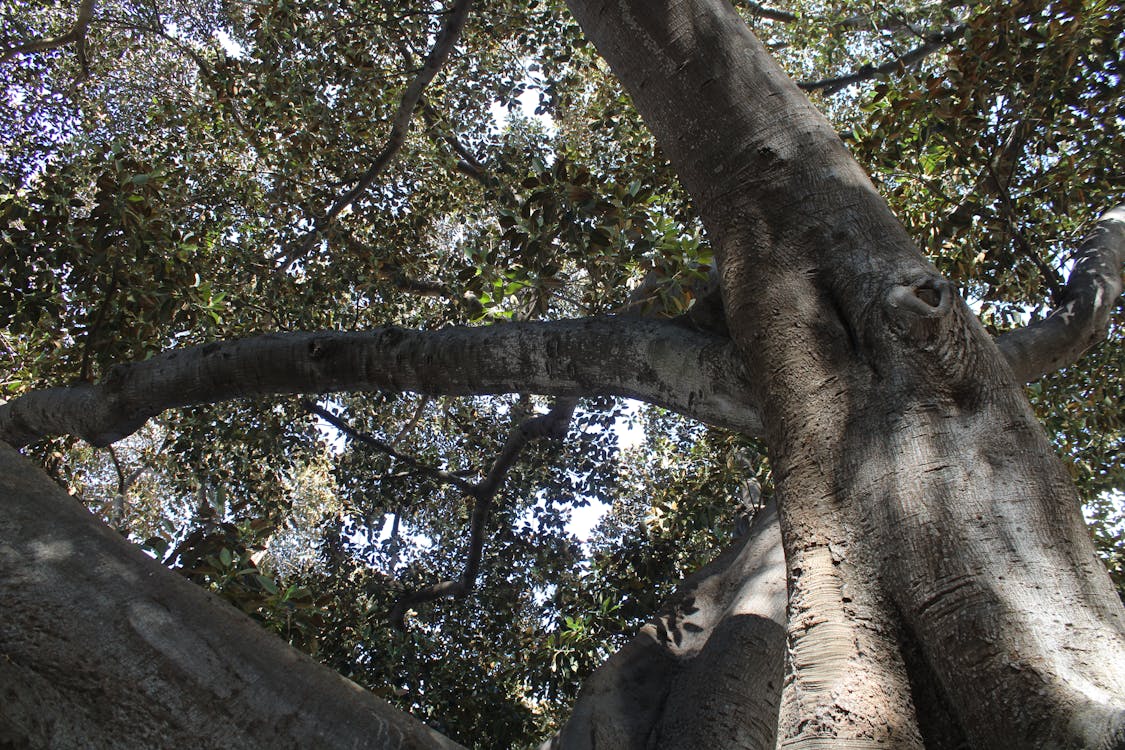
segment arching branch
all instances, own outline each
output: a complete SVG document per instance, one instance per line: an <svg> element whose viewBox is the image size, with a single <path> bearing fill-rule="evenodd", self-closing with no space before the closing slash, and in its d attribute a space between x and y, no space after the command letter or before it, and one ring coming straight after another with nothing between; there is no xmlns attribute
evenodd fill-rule
<svg viewBox="0 0 1125 750"><path fill-rule="evenodd" d="M425 89L444 65L457 41L468 16L472 0L456 0L434 42L421 68L404 91L393 119L388 139L367 170L362 174L353 187L338 198L296 247L290 248L277 258L281 270L286 270L295 262L311 253L320 234L331 225L343 210L351 205L368 190L380 173L394 161L405 142L414 113Z"/></svg>
<svg viewBox="0 0 1125 750"><path fill-rule="evenodd" d="M253 396L374 390L443 395L522 393L562 396L615 395L647 401L712 424L754 435L762 433L758 409L747 401L748 383L731 340L671 323L614 316L544 323L516 323L422 331L388 327L365 332L322 332L275 334L167 351L148 360L114 367L102 383L37 390L0 406L0 438L20 447L47 436L71 434L101 447L127 436L165 409Z"/></svg>
<svg viewBox="0 0 1125 750"><path fill-rule="evenodd" d="M1028 383L1075 361L1090 347L1104 339L1109 317L1122 292L1122 269L1125 264L1125 204L1105 212L1076 254L1074 265L1058 307L1043 320L999 336L996 343L1019 381Z"/></svg>

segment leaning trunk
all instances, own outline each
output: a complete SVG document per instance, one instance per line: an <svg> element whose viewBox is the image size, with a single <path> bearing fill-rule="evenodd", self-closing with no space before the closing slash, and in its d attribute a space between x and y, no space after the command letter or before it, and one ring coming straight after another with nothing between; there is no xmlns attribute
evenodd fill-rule
<svg viewBox="0 0 1125 750"><path fill-rule="evenodd" d="M570 2L575 15L626 87L693 198L717 252L728 325L743 356L763 411L778 491L789 586L789 668L780 711L779 742L789 749L849 741L848 747L951 747L965 740L974 747L1125 747L1125 616L1084 529L1075 492L995 344L948 283L927 263L828 124L777 66L727 3L721 0Z"/></svg>
<svg viewBox="0 0 1125 750"><path fill-rule="evenodd" d="M11 748L321 748L451 749L461 747L292 648L235 609L155 562L92 516L28 460L0 442L0 668L0 747Z"/></svg>

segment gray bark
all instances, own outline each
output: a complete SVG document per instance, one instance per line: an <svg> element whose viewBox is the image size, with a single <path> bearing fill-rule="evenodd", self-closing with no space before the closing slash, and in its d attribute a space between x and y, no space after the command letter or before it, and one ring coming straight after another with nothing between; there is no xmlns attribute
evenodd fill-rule
<svg viewBox="0 0 1125 750"><path fill-rule="evenodd" d="M1122 269L1125 264L1125 204L1106 212L1077 251L1061 304L1044 319L1028 326L1000 336L997 340L998 346L1018 380L1027 383L1078 359L1085 351L1105 338L1109 318L1122 292Z"/></svg>
<svg viewBox="0 0 1125 750"><path fill-rule="evenodd" d="M158 564L93 517L29 461L0 442L0 672L0 748L248 748L449 749L461 747L287 645L234 608Z"/></svg>
<svg viewBox="0 0 1125 750"><path fill-rule="evenodd" d="M102 445L127 434L164 408L252 395L379 389L439 394L507 392L631 396L767 439L777 480L788 587L787 644L780 634L777 563L764 530L690 581L681 598L590 682L560 740L567 747L959 747L1125 748L1125 615L1090 547L1072 488L1022 396L1018 382L1075 357L1097 337L1120 290L1122 211L1110 212L1082 251L1064 308L1047 320L994 342L920 254L836 136L725 3L715 0L570 0L575 14L629 90L699 208L718 254L725 319L734 341L668 324L622 318L425 332L383 329L366 334L289 334L173 352L113 371L104 383L32 394L0 407L0 437L19 443L68 432ZM320 738L358 724L360 740L402 735L418 747L441 746L439 739L290 652L219 604L122 545L6 451L0 487L13 510L0 520L1 685L0 740L66 746L85 732L110 748L123 728L137 727L122 746L324 745ZM789 656L783 688L774 678ZM776 717L779 736L763 730Z"/></svg>
<svg viewBox="0 0 1125 750"><path fill-rule="evenodd" d="M664 610L585 682L568 722L559 735L543 745L541 750L594 750L601 747L617 750L693 750L700 747L743 748L773 747L785 662L785 571L776 511L771 503L758 513L749 532L710 564L683 582Z"/></svg>
<svg viewBox="0 0 1125 750"><path fill-rule="evenodd" d="M521 323L475 328L448 328L430 332L391 327L356 333L331 332L276 334L169 351L143 362L118 366L100 383L36 391L0 406L0 438L20 448L45 436L76 435L99 447L125 437L164 409L249 396L367 390L412 391L435 396L520 392L562 396L611 395L638 398L719 426L752 434L762 431L756 408L748 399L741 363L728 339L700 333L671 323L617 317L546 323Z"/></svg>
<svg viewBox="0 0 1125 750"><path fill-rule="evenodd" d="M1125 614L1089 543L1074 491L995 344L950 286L923 257L831 129L726 3L715 0L570 0L585 31L622 81L699 209L718 258L728 327L745 360L763 417L778 489L789 586L789 673L782 700L779 743L786 748L935 746L943 741L924 735L911 690L933 682L972 747L1125 747ZM906 643L916 643L919 658L907 657Z"/></svg>

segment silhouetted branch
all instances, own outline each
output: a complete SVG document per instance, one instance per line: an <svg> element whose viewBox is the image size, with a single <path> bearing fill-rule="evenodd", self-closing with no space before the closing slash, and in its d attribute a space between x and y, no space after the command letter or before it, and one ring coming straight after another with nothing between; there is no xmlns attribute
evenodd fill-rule
<svg viewBox="0 0 1125 750"><path fill-rule="evenodd" d="M785 23L795 22L798 18L797 14L783 10L764 6L756 2L749 0L743 0L739 4L744 7L748 8L754 15L758 17Z"/></svg>
<svg viewBox="0 0 1125 750"><path fill-rule="evenodd" d="M926 36L923 44L890 61L877 66L869 64L848 75L815 81L799 82L799 87L806 91L820 90L828 94L834 94L856 83L872 79L878 76L903 71L953 41L963 36L966 28L965 24L958 24L945 30Z"/></svg>
<svg viewBox="0 0 1125 750"><path fill-rule="evenodd" d="M442 395L478 395L519 392L555 396L610 395L641 399L729 429L760 436L763 429L759 411L748 399L745 370L731 340L664 322L620 317L605 317L568 321L499 324L483 327L451 327L429 332L390 327L361 332L280 333L167 351L143 361L114 366L102 382L32 391L0 405L0 438L19 448L44 437L71 434L100 447L123 438L166 409L253 396L374 390Z"/></svg>
<svg viewBox="0 0 1125 750"><path fill-rule="evenodd" d="M460 158L457 164L457 170L474 179L487 189L493 189L494 181L489 174L488 170L470 150L451 132L444 130L437 136L442 141ZM433 136L435 130L440 123L441 117L429 101L423 98L422 103L422 112L427 124L429 133Z"/></svg>
<svg viewBox="0 0 1125 750"><path fill-rule="evenodd" d="M411 456L399 452L392 445L373 436L369 433L358 431L342 419L320 406L306 399L302 399L300 403L305 410L320 417L352 439L362 443L439 480L453 485L470 495L475 492L476 485L455 474L431 466Z"/></svg>
<svg viewBox="0 0 1125 750"><path fill-rule="evenodd" d="M391 132L385 144L365 173L359 178L354 186L336 200L323 216L317 219L312 230L307 233L298 247L287 250L277 257L280 270L285 271L296 261L308 255L322 232L329 227L344 209L350 206L369 188L376 178L395 158L405 142L415 110L427 85L431 82L448 58L463 28L473 0L456 0L420 70L416 74L404 91L392 122Z"/></svg>
<svg viewBox="0 0 1125 750"><path fill-rule="evenodd" d="M525 420L512 431L485 478L466 492L475 501L471 518L468 557L463 572L458 579L439 582L403 596L390 612L389 620L399 630L405 629L405 613L415 605L441 598L460 598L466 596L474 587L478 576L485 538L485 529L494 498L510 470L528 443L542 438L561 439L565 436L576 405L576 399L564 398L558 400L548 413Z"/></svg>

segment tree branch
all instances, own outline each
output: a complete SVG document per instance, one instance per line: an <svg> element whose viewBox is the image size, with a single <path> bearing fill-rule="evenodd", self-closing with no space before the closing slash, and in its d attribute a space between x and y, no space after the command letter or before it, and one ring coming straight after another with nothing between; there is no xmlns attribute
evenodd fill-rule
<svg viewBox="0 0 1125 750"><path fill-rule="evenodd" d="M1125 205L1120 205L1106 212L1080 247L1076 255L1075 263L1057 308L1045 319L999 336L996 343L1019 382L1029 382L1075 361L1090 347L1104 339L1110 315L1122 292L1122 268L1125 264Z"/></svg>
<svg viewBox="0 0 1125 750"><path fill-rule="evenodd" d="M443 131L435 136L434 131L442 119L437 111L424 97L422 103L422 112L432 139L443 141L460 159L457 164L457 170L472 178L489 190L494 189L494 178L489 174L488 170L470 150L451 131Z"/></svg>
<svg viewBox="0 0 1125 750"><path fill-rule="evenodd" d="M390 444L376 438L369 433L358 431L341 418L307 399L302 399L301 404L305 410L320 417L352 439L358 441L418 470L446 483L452 484L468 494L472 494L475 490L476 485L455 474L441 470L424 463L413 457L399 452Z"/></svg>
<svg viewBox="0 0 1125 750"><path fill-rule="evenodd" d="M872 79L878 76L902 71L919 62L929 55L962 36L967 28L964 24L958 24L945 30L926 36L923 44L888 62L875 66L867 64L851 74L822 80L801 82L797 86L806 91L820 90L830 95L836 93L856 83Z"/></svg>
<svg viewBox="0 0 1125 750"><path fill-rule="evenodd" d="M405 614L414 605L445 597L462 598L472 590L478 576L485 538L485 530L493 499L528 442L543 438L563 439L578 401L573 398L563 398L558 400L548 413L522 421L511 433L483 480L477 483L470 482L457 475L427 465L410 456L399 453L393 446L370 435L356 430L343 420L325 409L307 400L300 402L306 410L321 417L351 438L424 472L446 483L453 484L475 501L471 518L469 552L465 567L460 578L431 585L402 597L389 614L389 620L398 629L405 630ZM397 532L399 517L396 513L394 536Z"/></svg>
<svg viewBox="0 0 1125 750"><path fill-rule="evenodd" d="M285 251L276 258L282 271L288 270L294 262L308 255L314 246L321 232L328 228L341 212L364 194L380 173L393 161L404 144L414 112L426 87L433 79L447 60L463 28L473 0L456 0L421 68L405 89L393 119L390 135L373 162L352 188L338 198L323 216L317 219L312 230L308 232L298 247Z"/></svg>
<svg viewBox="0 0 1125 750"><path fill-rule="evenodd" d="M255 396L373 390L442 395L472 395L521 392L560 396L613 395L646 401L715 425L757 436L763 431L757 407L746 400L749 385L731 340L667 322L617 317L600 317L547 323L516 323L422 331L385 327L366 332L304 332L267 335L164 352L148 360L114 367L102 382L34 391L0 406L0 438L20 447L47 436L72 434L100 447L127 436L165 409Z"/></svg>
<svg viewBox="0 0 1125 750"><path fill-rule="evenodd" d="M738 4L749 9L751 13L758 17L784 23L791 23L798 20L798 15L788 11L765 6L751 0L743 0Z"/></svg>
<svg viewBox="0 0 1125 750"><path fill-rule="evenodd" d="M584 682L569 719L558 735L540 746L540 750L600 747L698 747L699 737L728 737L737 734L747 747L774 747L785 662L786 626L786 572L776 507L772 500L755 515L751 528L710 563L684 580L660 613ZM738 707L734 712L715 705L714 695L724 695L724 704Z"/></svg>
<svg viewBox="0 0 1125 750"><path fill-rule="evenodd" d="M6 63L18 56L29 54L40 51L59 48L71 43L75 43L78 56L84 75L88 76L89 72L85 49L85 40L87 31L93 17L95 0L82 0L79 6L78 17L70 30L60 36L37 40L11 46L0 53L0 64Z"/></svg>
<svg viewBox="0 0 1125 750"><path fill-rule="evenodd" d="M460 578L436 583L402 597L389 614L389 621L398 629L405 630L405 617L408 610L415 605L441 598L462 598L472 590L478 576L485 538L485 529L493 501L507 474L529 442L543 438L563 439L576 405L576 399L564 398L558 400L549 412L524 421L512 431L484 479L465 493L475 500L471 518L468 558Z"/></svg>

